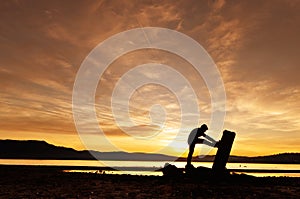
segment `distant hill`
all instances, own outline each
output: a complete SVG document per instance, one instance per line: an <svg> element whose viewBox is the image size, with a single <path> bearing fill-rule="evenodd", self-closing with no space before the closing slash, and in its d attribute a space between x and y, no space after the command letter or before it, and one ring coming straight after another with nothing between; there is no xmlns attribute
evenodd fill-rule
<svg viewBox="0 0 300 199"><path fill-rule="evenodd" d="M287 163L300 164L300 153L283 153L279 154L265 156L251 157L244 157L234 156L230 156L229 161L230 162L238 162L243 163L241 162L254 163Z"/></svg>
<svg viewBox="0 0 300 199"><path fill-rule="evenodd" d="M69 148L57 146L48 143L44 141L28 140L29 141L9 140L0 140L0 159L52 159L63 160L91 160L96 159L87 150L79 151ZM178 158L171 156L161 154L139 153L115 152L103 152L93 151L93 154L96 155L97 159L106 160L125 160L148 161L172 161L176 159L179 161L186 161L186 158ZM251 157L235 156L230 156L229 162L248 163L289 163L300 164L300 153L284 153L280 154L266 156ZM193 157L193 161L212 162L214 161L214 156L208 155L203 158Z"/></svg>
<svg viewBox="0 0 300 199"><path fill-rule="evenodd" d="M26 141L8 140L0 140L0 158L7 159L7 158L16 159L93 159L93 158L88 151L77 151L71 148L68 148L51 145L44 141L40 141L30 140Z"/></svg>
<svg viewBox="0 0 300 199"><path fill-rule="evenodd" d="M0 159L51 159L85 160L93 160L96 158L90 154L88 150L79 151L69 148L57 146L48 143L44 141L28 140L29 141L9 140L0 140ZM175 157L159 154L138 153L116 152L101 152L93 151L93 155L95 155L97 159L106 160L135 160L146 161L148 160L165 161L177 159Z"/></svg>
<svg viewBox="0 0 300 199"><path fill-rule="evenodd" d="M243 156L237 156L231 155L229 158L228 162L235 163L264 163L281 164L285 164L283 163L290 164L300 164L300 153L282 153L280 154L271 155L265 156L249 157ZM195 162L199 161L200 162L213 162L215 157L214 155L208 155L202 158L194 157L193 156L193 161ZM184 161L187 159L185 158L178 158L177 162L178 161Z"/></svg>

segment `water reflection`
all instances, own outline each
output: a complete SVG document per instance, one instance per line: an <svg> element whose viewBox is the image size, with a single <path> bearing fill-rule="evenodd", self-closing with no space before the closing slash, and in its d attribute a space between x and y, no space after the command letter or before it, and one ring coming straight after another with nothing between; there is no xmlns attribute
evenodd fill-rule
<svg viewBox="0 0 300 199"><path fill-rule="evenodd" d="M88 170L88 168L82 169L69 169L64 172L90 172L95 173L103 171L107 174L119 174L142 175L150 175L161 176L163 172L157 172L153 171L153 170L162 168L166 162L164 161L109 161L87 160L32 160L28 159L24 160L18 159L0 159L0 164L5 165L30 165L65 166L95 167L101 167L101 170ZM300 164L268 164L246 163L228 163L227 166L228 169L239 171L235 173L243 173L256 176L279 176L300 177ZM211 162L194 162L194 167L202 166L206 167L211 168L213 163ZM272 170L276 172L278 170L297 171L293 173L289 172L286 173L282 172L273 173L263 172L255 172L252 170ZM107 164L114 167L118 167L129 168L125 171L113 171L109 169L105 169ZM173 164L179 168L184 168L186 163L184 162L173 162ZM140 171L145 170L147 171Z"/></svg>

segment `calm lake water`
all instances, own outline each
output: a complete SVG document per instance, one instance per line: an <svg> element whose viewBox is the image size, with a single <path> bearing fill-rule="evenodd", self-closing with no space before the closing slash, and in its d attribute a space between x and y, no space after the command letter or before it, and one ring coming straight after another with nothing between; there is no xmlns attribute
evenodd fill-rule
<svg viewBox="0 0 300 199"><path fill-rule="evenodd" d="M102 167L115 167L136 168L130 171L105 171L106 173L119 174L147 175L162 175L162 172L157 172L151 171L157 169L161 168L165 165L166 161L109 161L87 160L35 160L27 159L23 160L17 159L0 159L0 164L5 165L33 165L56 166L79 166ZM243 169L242 173L257 176L279 176L300 177L300 164L278 164L244 163L229 163L225 166L229 169ZM294 170L298 171L294 173L286 172L275 173L261 172L256 173L254 172L247 172L247 170ZM206 167L211 168L213 163L211 162L193 162L194 167L202 166ZM186 163L184 162L169 162L174 165L175 165L179 168L184 168ZM68 172L97 172L97 170L68 170ZM140 169L138 168L149 168L150 171L137 171Z"/></svg>

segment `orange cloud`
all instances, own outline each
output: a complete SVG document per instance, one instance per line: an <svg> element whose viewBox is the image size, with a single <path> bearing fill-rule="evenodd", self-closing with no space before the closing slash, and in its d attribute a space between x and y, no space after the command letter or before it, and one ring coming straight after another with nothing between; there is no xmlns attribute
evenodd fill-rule
<svg viewBox="0 0 300 199"><path fill-rule="evenodd" d="M200 43L210 54L215 61L222 75L227 95L227 116L224 127L236 131L237 135L233 151L235 154L256 155L289 151L299 151L300 131L299 113L300 107L299 67L300 25L299 11L300 5L298 1L268 1L264 2L244 1L239 2L220 0L218 1L114 1L72 2L64 1L34 2L14 1L1 3L0 24L0 91L0 125L1 139L41 139L62 145L83 148L75 128L72 113L72 90L76 75L81 63L91 50L99 43L119 32L138 27L154 26L175 29L188 35ZM124 73L135 66L145 63L162 63L171 66L185 76L194 88L198 98L201 117L199 123L209 122L211 112L210 97L204 82L192 66L183 59L170 53L152 50L145 50L126 54L115 61L103 75L95 97L99 123L115 143L124 149L132 151L155 151L167 144L178 129L180 110L175 97L168 91L156 86L143 87L132 96L130 116L137 124L124 127L136 131L143 131L143 136L152 135L160 128L149 119L149 108L155 103L161 103L166 110L166 126L160 137L151 141L157 145L149 147L149 142L144 140L133 146L128 143L131 139L118 128L111 112L111 95L116 83ZM186 136L181 139L180 150L185 150ZM84 118L83 123L89 124L89 118ZM90 136L95 135L93 129L89 129ZM171 153L177 149L168 149Z"/></svg>

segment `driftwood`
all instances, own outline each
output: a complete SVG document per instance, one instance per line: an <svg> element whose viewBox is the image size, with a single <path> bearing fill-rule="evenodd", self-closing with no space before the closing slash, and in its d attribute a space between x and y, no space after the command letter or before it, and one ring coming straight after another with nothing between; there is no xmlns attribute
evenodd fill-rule
<svg viewBox="0 0 300 199"><path fill-rule="evenodd" d="M215 157L212 169L214 173L221 173L225 172L226 168L226 163L227 165L228 160L235 136L235 133L230 131L225 130L221 139L220 144L218 148L217 153Z"/></svg>

